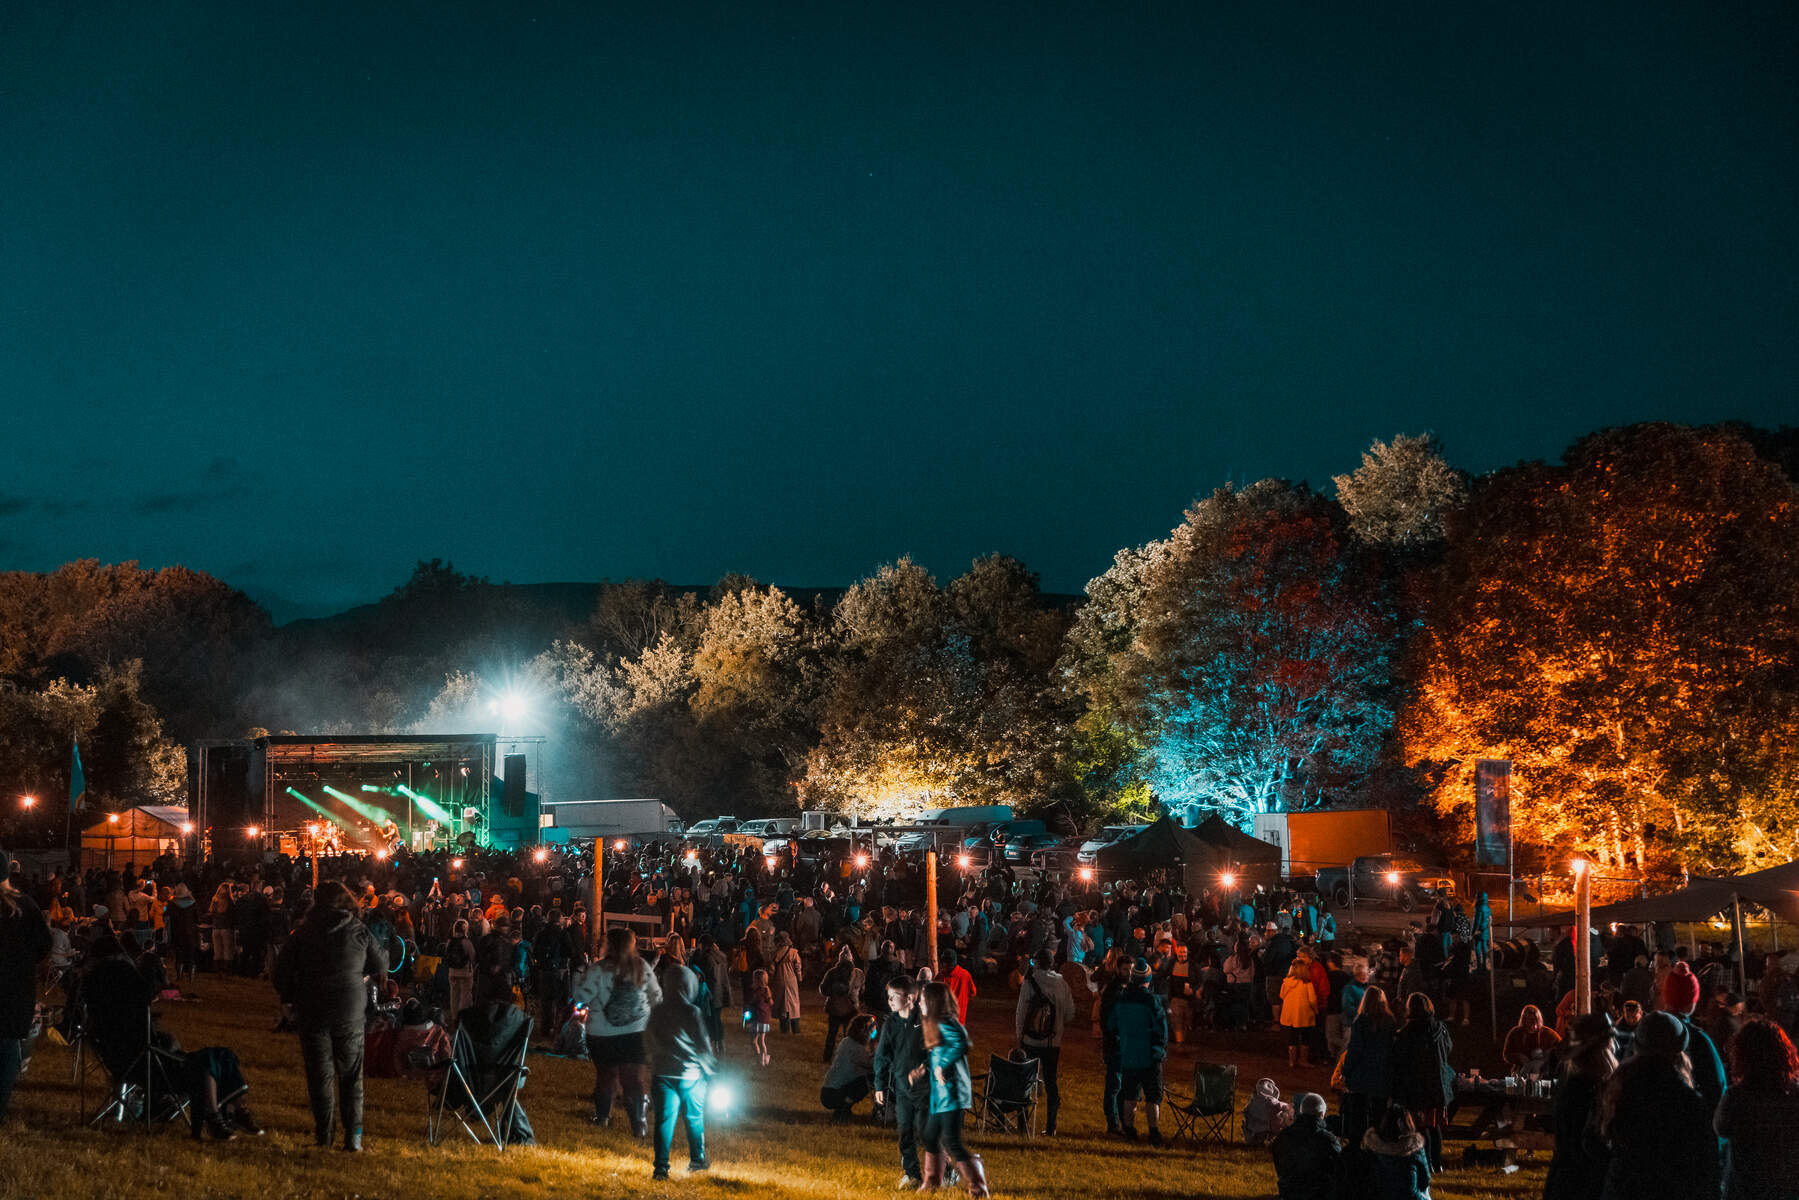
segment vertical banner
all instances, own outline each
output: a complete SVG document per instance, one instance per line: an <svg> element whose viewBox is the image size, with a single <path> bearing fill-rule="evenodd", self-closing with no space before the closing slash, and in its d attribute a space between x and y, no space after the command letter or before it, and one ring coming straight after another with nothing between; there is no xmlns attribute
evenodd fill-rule
<svg viewBox="0 0 1799 1200"><path fill-rule="evenodd" d="M1512 764L1510 760L1478 759L1475 765L1475 858L1478 867L1502 869L1510 875L1512 868L1511 857L1512 837L1511 830L1510 789Z"/></svg>

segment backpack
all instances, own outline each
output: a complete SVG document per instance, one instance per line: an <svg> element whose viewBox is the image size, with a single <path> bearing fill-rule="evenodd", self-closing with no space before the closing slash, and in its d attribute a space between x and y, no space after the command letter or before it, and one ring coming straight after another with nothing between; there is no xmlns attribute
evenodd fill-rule
<svg viewBox="0 0 1799 1200"><path fill-rule="evenodd" d="M614 977L611 991L601 1011L606 1023L614 1027L623 1027L643 1021L649 1016L649 1009L643 988Z"/></svg>
<svg viewBox="0 0 1799 1200"><path fill-rule="evenodd" d="M1052 1041L1057 1031L1057 1013L1055 1004L1047 996L1038 982L1034 970L1026 979L1033 992L1033 997L1028 1004L1023 1026L1023 1036L1033 1041L1046 1043Z"/></svg>
<svg viewBox="0 0 1799 1200"><path fill-rule="evenodd" d="M460 938L453 938L447 947L444 957L444 962L450 969L457 970L466 969L471 966L471 959L468 952L466 939Z"/></svg>

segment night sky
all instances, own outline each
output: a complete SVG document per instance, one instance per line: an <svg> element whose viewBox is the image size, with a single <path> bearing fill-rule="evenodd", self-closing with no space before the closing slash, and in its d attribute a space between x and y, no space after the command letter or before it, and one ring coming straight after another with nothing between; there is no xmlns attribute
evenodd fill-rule
<svg viewBox="0 0 1799 1200"><path fill-rule="evenodd" d="M730 569L793 585L840 585L907 551L945 577L991 550L1022 557L1052 590L1076 591L1122 547L1166 533L1187 501L1225 480L1282 475L1326 486L1374 437L1433 429L1471 470L1552 455L1588 428L1640 420L1797 420L1799 7L1788 3L1652 5L916 4L418 4L26 3L0 4L0 399L10 451L0 490L0 567L46 569L73 557L185 564L221 575L289 615L378 597L426 556L514 582L655 576L701 584Z"/></svg>

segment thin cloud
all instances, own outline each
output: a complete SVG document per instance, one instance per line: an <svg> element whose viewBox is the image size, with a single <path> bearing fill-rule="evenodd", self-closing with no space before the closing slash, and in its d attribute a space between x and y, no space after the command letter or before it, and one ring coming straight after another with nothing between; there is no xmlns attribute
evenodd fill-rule
<svg viewBox="0 0 1799 1200"><path fill-rule="evenodd" d="M247 496L249 492L248 480L234 458L219 457L211 460L200 472L193 487L147 493L138 497L130 506L136 515L155 515L197 511Z"/></svg>

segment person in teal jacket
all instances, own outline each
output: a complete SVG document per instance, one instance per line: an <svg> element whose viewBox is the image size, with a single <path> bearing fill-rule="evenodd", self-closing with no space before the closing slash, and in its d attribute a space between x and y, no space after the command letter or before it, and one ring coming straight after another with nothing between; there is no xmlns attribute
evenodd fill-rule
<svg viewBox="0 0 1799 1200"><path fill-rule="evenodd" d="M923 1181L919 1190L928 1191L941 1186L947 1164L953 1164L967 1183L970 1197L975 1200L989 1195L982 1160L968 1151L962 1133L965 1111L972 1103L972 1085L968 1062L969 1035L958 1018L958 1007L948 987L938 980L924 985L922 997L924 1039L929 1061L913 1073L929 1071L930 1114L923 1139Z"/></svg>

